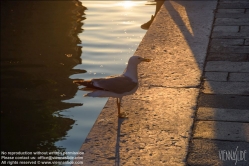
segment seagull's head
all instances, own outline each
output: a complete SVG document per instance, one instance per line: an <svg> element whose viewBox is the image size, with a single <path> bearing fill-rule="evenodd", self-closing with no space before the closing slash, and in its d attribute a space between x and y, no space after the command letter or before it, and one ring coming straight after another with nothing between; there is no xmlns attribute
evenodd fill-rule
<svg viewBox="0 0 249 166"><path fill-rule="evenodd" d="M138 56L132 56L129 60L128 64L138 64L142 62L149 62L152 60L150 59L145 58Z"/></svg>

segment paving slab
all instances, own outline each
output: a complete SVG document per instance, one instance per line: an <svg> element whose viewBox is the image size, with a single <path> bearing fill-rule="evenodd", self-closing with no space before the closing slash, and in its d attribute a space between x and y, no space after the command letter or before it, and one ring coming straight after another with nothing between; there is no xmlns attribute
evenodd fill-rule
<svg viewBox="0 0 249 166"><path fill-rule="evenodd" d="M202 92L208 94L232 94L245 95L249 95L249 82L228 82L210 81L204 81L203 89Z"/></svg>
<svg viewBox="0 0 249 166"><path fill-rule="evenodd" d="M226 166L238 165L245 166L249 165L249 157L248 153L249 145L249 91L248 71L249 67L248 58L249 49L247 41L249 37L248 28L248 13L247 8L249 4L247 0L219 0L215 15L215 19L207 56L207 62L205 68L205 73L202 84L201 91L198 102L198 108L195 119L193 135L190 145L187 162L189 166L205 166L209 165ZM236 31L239 26L238 32Z"/></svg>
<svg viewBox="0 0 249 166"><path fill-rule="evenodd" d="M221 141L217 140L201 139L193 139L190 144L190 147L188 159L188 165L191 166L242 166L246 166L248 165L249 157L248 148L249 150L249 143L247 142L239 142ZM232 153L236 154L234 158L233 159L229 157L228 153Z"/></svg>
<svg viewBox="0 0 249 166"><path fill-rule="evenodd" d="M249 123L230 122L216 121L196 121L195 124L193 136L193 138L200 138L211 139L235 141L242 141L249 142Z"/></svg>
<svg viewBox="0 0 249 166"><path fill-rule="evenodd" d="M231 81L236 81L236 82L240 81L245 82L249 82L249 73L230 73L229 76L228 80Z"/></svg>
<svg viewBox="0 0 249 166"><path fill-rule="evenodd" d="M249 109L231 109L217 108L203 107L199 107L197 111L197 115L196 116L197 120L210 121L226 121L243 122L249 122Z"/></svg>
<svg viewBox="0 0 249 166"><path fill-rule="evenodd" d="M214 26L213 31L214 32L239 32L239 26Z"/></svg>
<svg viewBox="0 0 249 166"><path fill-rule="evenodd" d="M241 18L246 17L244 18L249 17L249 14L247 13L248 14L244 13L244 9L242 9L242 13L216 13L216 18Z"/></svg>
<svg viewBox="0 0 249 166"><path fill-rule="evenodd" d="M217 6L221 9L242 9L249 8L249 3L248 5L247 1L243 1L241 2L237 2L229 3L223 2L225 3L219 3L219 6Z"/></svg>
<svg viewBox="0 0 249 166"><path fill-rule="evenodd" d="M148 71L142 76L143 83L148 85L159 86L172 87L173 84L176 87L195 87L200 84L201 70L203 68L204 58L206 55L207 44L209 39L208 36L211 29L210 24L210 20L212 20L212 14L208 14L204 11L208 11L209 6L207 2L196 2L177 1L168 3L162 13L156 17L153 25L147 33L140 45L136 53L142 55L148 54L149 56L153 58L153 63L157 63L157 66L147 66L140 69ZM161 22L157 22L157 20L163 20L167 23L167 27ZM203 18L208 21L203 22ZM179 15L177 10L181 11ZM184 14L187 13L188 17Z"/></svg>
<svg viewBox="0 0 249 166"><path fill-rule="evenodd" d="M237 62L221 61L208 61L205 68L205 71L215 71L232 72L249 72L249 62Z"/></svg>
<svg viewBox="0 0 249 166"><path fill-rule="evenodd" d="M142 64L138 66L139 88L135 94L123 98L121 111L126 111L129 115L128 119L118 120L115 99L110 98L96 121L86 140L80 150L85 152L84 157L84 165L125 165L129 166L134 165L167 165L182 166L186 164L186 158L191 130L199 92L200 78L202 74L213 18L213 11L216 6L216 1L166 1L163 5L136 51L135 54L154 59L148 64Z"/></svg>
<svg viewBox="0 0 249 166"><path fill-rule="evenodd" d="M234 46L243 45L244 41L244 39L212 39L210 44L212 48L213 47L217 47L221 46L225 47L230 46Z"/></svg>
<svg viewBox="0 0 249 166"><path fill-rule="evenodd" d="M184 165L184 160L187 154L188 143L194 116L196 102L199 90L195 88L182 88L178 89L161 87L151 88L142 87L135 94L130 97L125 97L122 106L122 111L126 111L129 115L129 119L118 120L117 115L117 111L115 107L116 99L110 99L95 123L93 127L81 149L85 152L84 157L84 165L100 165L105 164L114 165L115 161L120 163L122 165L129 165L130 162L133 165L150 165L158 162L159 165L169 164L170 165Z"/></svg>
<svg viewBox="0 0 249 166"><path fill-rule="evenodd" d="M221 108L238 109L248 109L249 107L249 96L234 95L230 95L212 94L205 94L201 93L199 99L198 105L201 107L208 107Z"/></svg>
<svg viewBox="0 0 249 166"><path fill-rule="evenodd" d="M205 80L210 81L227 81L228 73L229 72L205 72L204 77Z"/></svg>
<svg viewBox="0 0 249 166"><path fill-rule="evenodd" d="M249 32L249 26L240 26L240 32Z"/></svg>
<svg viewBox="0 0 249 166"><path fill-rule="evenodd" d="M218 25L224 25L222 26L227 25L231 26L238 25L249 25L249 18L245 18L244 17L240 18L217 18L215 19L215 23L213 24Z"/></svg>
<svg viewBox="0 0 249 166"><path fill-rule="evenodd" d="M245 41L244 45L247 45L248 47L249 43L249 39L245 39Z"/></svg>
<svg viewBox="0 0 249 166"><path fill-rule="evenodd" d="M236 53L228 53L210 52L209 54L208 52L207 61L223 61L238 62L244 62L249 60L248 57L249 56L245 53L246 54Z"/></svg>
<svg viewBox="0 0 249 166"><path fill-rule="evenodd" d="M211 36L213 38L224 38L228 39L235 38L244 38L248 39L249 38L248 33L249 32L213 32Z"/></svg>
<svg viewBox="0 0 249 166"><path fill-rule="evenodd" d="M212 52L227 53L248 53L249 51L249 46L226 46L214 45L212 46L211 46L209 51Z"/></svg>
<svg viewBox="0 0 249 166"><path fill-rule="evenodd" d="M224 8L226 9L219 9L217 10L217 14L221 13L224 14L234 14L241 13L242 14L243 13L244 15L245 9L228 9Z"/></svg>

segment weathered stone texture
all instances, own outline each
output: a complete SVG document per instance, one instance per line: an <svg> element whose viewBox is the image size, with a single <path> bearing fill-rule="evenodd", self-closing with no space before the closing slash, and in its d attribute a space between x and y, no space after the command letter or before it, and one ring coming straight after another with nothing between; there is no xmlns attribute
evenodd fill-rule
<svg viewBox="0 0 249 166"><path fill-rule="evenodd" d="M244 13L245 9L218 9L216 15L215 16L220 13L225 14L231 14L242 13L240 14Z"/></svg>
<svg viewBox="0 0 249 166"><path fill-rule="evenodd" d="M235 32L213 32L211 36L213 38L223 38L227 39L236 38L246 38L248 39L249 37L247 32L237 32L239 33Z"/></svg>
<svg viewBox="0 0 249 166"><path fill-rule="evenodd" d="M234 53L230 54L232 53L225 53L213 52L209 52L207 57L207 61L223 61L238 62L243 62L248 61L248 55L246 54Z"/></svg>
<svg viewBox="0 0 249 166"><path fill-rule="evenodd" d="M228 73L229 72L205 72L205 76L204 74L205 80L210 81L227 81Z"/></svg>
<svg viewBox="0 0 249 166"><path fill-rule="evenodd" d="M240 81L245 82L243 81L249 82L249 73L230 73L229 75L229 79L227 80L231 81L235 81L239 82Z"/></svg>
<svg viewBox="0 0 249 166"><path fill-rule="evenodd" d="M242 166L247 166L248 164L249 155L248 151L249 147L249 143L247 142L235 142L214 140L206 139L193 139L191 142L190 147L190 151L188 159L188 162L189 166L235 166L233 165ZM227 156L221 156L222 152L226 151L227 152L233 152L237 150L239 152L243 153L243 158L244 156L246 157L241 159L236 162L236 160L229 160L225 158Z"/></svg>
<svg viewBox="0 0 249 166"><path fill-rule="evenodd" d="M239 26L214 26L213 31L214 32L238 32L239 30Z"/></svg>
<svg viewBox="0 0 249 166"><path fill-rule="evenodd" d="M230 122L212 121L198 121L194 123L196 124L195 125L193 138L197 138L214 139L221 140L238 141L242 141L249 142L249 131L249 123Z"/></svg>
<svg viewBox="0 0 249 166"><path fill-rule="evenodd" d="M232 109L216 108L204 107L200 107L197 112L197 117L196 115L197 120L212 121L226 121L243 122L249 122L249 109Z"/></svg>
<svg viewBox="0 0 249 166"><path fill-rule="evenodd" d="M231 26L238 25L236 26L241 25L249 25L249 18L216 18L215 23L213 24L217 25L221 25L225 26L223 25Z"/></svg>
<svg viewBox="0 0 249 166"><path fill-rule="evenodd" d="M249 95L249 82L225 82L209 81L205 81L204 83L202 92L208 94L234 94L245 95Z"/></svg>
<svg viewBox="0 0 249 166"><path fill-rule="evenodd" d="M208 62L207 63L207 64L205 68L205 71L215 71L232 72L249 72L249 62L237 62L221 61L210 61Z"/></svg>
<svg viewBox="0 0 249 166"><path fill-rule="evenodd" d="M203 92L200 96L198 104L201 107L206 107L221 108L238 109L248 109L249 107L249 96L234 95L230 95L212 94L203 94Z"/></svg>

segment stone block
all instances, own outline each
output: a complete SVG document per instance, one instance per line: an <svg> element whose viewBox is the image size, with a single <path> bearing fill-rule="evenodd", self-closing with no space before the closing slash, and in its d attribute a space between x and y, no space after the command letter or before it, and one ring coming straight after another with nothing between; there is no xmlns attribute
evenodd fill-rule
<svg viewBox="0 0 249 166"><path fill-rule="evenodd" d="M245 110L239 109L232 109L216 108L204 107L200 107L197 112L197 120L214 121L227 121L244 122L249 122L249 108Z"/></svg>
<svg viewBox="0 0 249 166"><path fill-rule="evenodd" d="M248 33L246 32L237 32L239 33L235 32L213 32L211 36L213 38L222 38L226 39L237 38L244 38L248 39L249 37Z"/></svg>
<svg viewBox="0 0 249 166"><path fill-rule="evenodd" d="M248 109L249 107L249 96L234 95L230 95L212 94L205 94L201 93L200 96L199 101L198 103L199 107L207 107L220 108L237 109Z"/></svg>
<svg viewBox="0 0 249 166"><path fill-rule="evenodd" d="M225 26L225 25L229 26L233 26L236 25L234 26L238 25L236 26L243 25L249 25L249 18L216 18L214 25L220 25Z"/></svg>
<svg viewBox="0 0 249 166"><path fill-rule="evenodd" d="M228 53L249 53L249 47L247 46L227 46L215 45L211 45L210 50L208 51L213 52Z"/></svg>
<svg viewBox="0 0 249 166"><path fill-rule="evenodd" d="M214 26L213 31L214 32L238 32L239 30L239 26Z"/></svg>
<svg viewBox="0 0 249 166"><path fill-rule="evenodd" d="M218 6L219 9L244 9L249 8L249 3L247 2L243 2L239 3L238 2L234 3L220 3Z"/></svg>
<svg viewBox="0 0 249 166"><path fill-rule="evenodd" d="M209 52L207 58L208 61L224 61L239 62L243 62L247 61L247 54L240 54L232 53L234 54L228 53L222 53L214 52L216 53L212 52Z"/></svg>
<svg viewBox="0 0 249 166"><path fill-rule="evenodd" d="M230 122L214 121L196 121L195 124L193 136L193 138L215 139L219 140L236 141L242 141L249 142L249 123Z"/></svg>
<svg viewBox="0 0 249 166"><path fill-rule="evenodd" d="M249 1L245 0L219 0L219 3L234 3L232 4L239 3L245 3Z"/></svg>
<svg viewBox="0 0 249 166"><path fill-rule="evenodd" d="M248 18L249 16L249 14L241 13L216 13L215 16L217 18Z"/></svg>
<svg viewBox="0 0 249 166"><path fill-rule="evenodd" d="M244 41L244 39L212 39L211 42L211 46L225 46L223 47L232 46L243 45Z"/></svg>
<svg viewBox="0 0 249 166"><path fill-rule="evenodd" d="M243 81L248 82L249 82L249 73L230 73L229 76L228 80L231 81L236 81L236 82L240 81L245 82Z"/></svg>
<svg viewBox="0 0 249 166"><path fill-rule="evenodd" d="M245 39L245 41L244 45L249 45L249 39Z"/></svg>
<svg viewBox="0 0 249 166"><path fill-rule="evenodd" d="M249 62L237 62L221 61L208 61L205 68L205 71L213 71L230 72L249 72Z"/></svg>
<svg viewBox="0 0 249 166"><path fill-rule="evenodd" d="M249 155L248 151L249 147L249 143L247 142L239 142L214 140L204 139L192 139L190 143L189 153L187 161L187 165L192 166L244 166L248 166L249 164ZM224 156L224 153L236 153L236 152L240 154L235 156L237 156L237 160L232 160L231 158L227 158L227 155Z"/></svg>
<svg viewBox="0 0 249 166"><path fill-rule="evenodd" d="M205 81L204 83L202 92L204 93L211 94L232 94L245 95L249 95L249 82L223 82L209 81Z"/></svg>
<svg viewBox="0 0 249 166"><path fill-rule="evenodd" d="M249 33L249 26L241 26L240 31L241 32L245 32Z"/></svg>
<svg viewBox="0 0 249 166"><path fill-rule="evenodd" d="M230 14L243 13L244 13L245 10L243 9L220 9L220 7L217 11L217 15L219 13Z"/></svg>
<svg viewBox="0 0 249 166"><path fill-rule="evenodd" d="M227 81L228 72L205 72L205 76L204 74L205 80L210 81Z"/></svg>

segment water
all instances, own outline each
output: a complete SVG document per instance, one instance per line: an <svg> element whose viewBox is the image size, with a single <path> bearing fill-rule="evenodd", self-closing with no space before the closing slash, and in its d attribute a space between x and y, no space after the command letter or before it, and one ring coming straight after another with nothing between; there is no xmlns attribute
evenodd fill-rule
<svg viewBox="0 0 249 166"><path fill-rule="evenodd" d="M87 98L82 96L87 92L79 90L77 86L72 83L72 79L89 79L108 76L122 73L126 67L129 57L133 55L143 37L146 32L140 28L140 25L148 21L155 10L155 6L147 5L151 2L141 1L82 1L82 5L79 1L5 1L1 3L1 150L6 151L68 151L66 152L78 151L107 100L107 98ZM86 11L84 7L89 8Z"/></svg>
<svg viewBox="0 0 249 166"><path fill-rule="evenodd" d="M86 12L86 19L83 26L84 32L78 35L82 42L82 50L83 54L81 55L82 63L76 66L75 69L83 69L87 71L87 73L79 74L75 74L70 76L71 79L89 79L102 77L119 74L123 72L127 64L128 59L134 54L146 31L140 28L141 25L149 20L151 15L154 14L155 6L144 5L149 2L143 1L84 1L81 3L89 9ZM85 139L107 100L107 98L88 98L81 96L87 93L83 91L78 91L74 98L73 98L64 102L76 103L80 102L84 103L84 106L71 108L61 114L72 117L77 122L68 133L67 139L59 142L56 144L66 147L67 151L77 151Z"/></svg>

